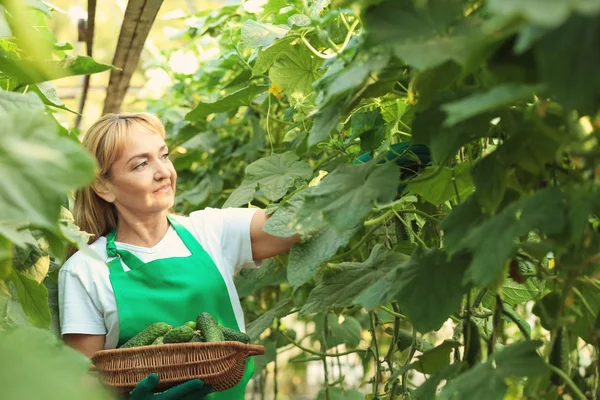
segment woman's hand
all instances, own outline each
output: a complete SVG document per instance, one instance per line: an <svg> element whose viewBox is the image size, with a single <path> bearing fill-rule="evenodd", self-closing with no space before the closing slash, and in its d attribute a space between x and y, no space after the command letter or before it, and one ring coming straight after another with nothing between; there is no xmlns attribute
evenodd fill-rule
<svg viewBox="0 0 600 400"><path fill-rule="evenodd" d="M159 377L156 373L152 373L138 383L130 393L129 400L199 400L205 398L212 390L212 386L206 385L199 379L193 379L163 392L154 394L152 391L159 381Z"/></svg>

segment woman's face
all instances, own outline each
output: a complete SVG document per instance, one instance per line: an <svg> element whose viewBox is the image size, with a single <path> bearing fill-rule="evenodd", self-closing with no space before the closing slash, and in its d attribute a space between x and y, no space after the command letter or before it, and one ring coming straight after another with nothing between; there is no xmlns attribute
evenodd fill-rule
<svg viewBox="0 0 600 400"><path fill-rule="evenodd" d="M177 174L169 157L169 153L163 138L159 134L150 132L134 125L127 137L125 147L120 157L111 167L111 176L106 181L109 198L104 199L112 202L120 213L130 213L141 217L149 214L158 213L168 210L173 205Z"/></svg>

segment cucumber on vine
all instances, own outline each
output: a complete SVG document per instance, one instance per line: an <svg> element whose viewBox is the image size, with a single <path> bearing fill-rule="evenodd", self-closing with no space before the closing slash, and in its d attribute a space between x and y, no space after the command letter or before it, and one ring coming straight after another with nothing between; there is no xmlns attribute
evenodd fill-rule
<svg viewBox="0 0 600 400"><path fill-rule="evenodd" d="M550 364L558 368L569 375L570 371L570 364L569 355L570 351L569 342L569 333L567 329L564 325L561 325L556 332L552 349L549 358ZM552 383L558 386L563 383L563 379L556 373L552 373L551 378Z"/></svg>

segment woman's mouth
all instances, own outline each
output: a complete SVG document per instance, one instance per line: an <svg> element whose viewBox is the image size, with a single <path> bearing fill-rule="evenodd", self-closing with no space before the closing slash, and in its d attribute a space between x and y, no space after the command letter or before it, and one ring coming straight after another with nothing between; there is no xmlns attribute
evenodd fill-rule
<svg viewBox="0 0 600 400"><path fill-rule="evenodd" d="M171 189L171 187L169 183L168 185L164 185L160 187L156 190L155 189L154 193L162 194L160 193L168 193Z"/></svg>

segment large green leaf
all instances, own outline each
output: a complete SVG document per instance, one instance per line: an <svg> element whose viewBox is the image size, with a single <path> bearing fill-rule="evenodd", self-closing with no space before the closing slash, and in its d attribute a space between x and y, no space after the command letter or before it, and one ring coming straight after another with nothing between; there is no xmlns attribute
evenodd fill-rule
<svg viewBox="0 0 600 400"><path fill-rule="evenodd" d="M372 286L377 291L382 286L381 278L398 265L410 259L405 254L391 252L378 243L373 249L368 259L364 262L345 262L330 268L326 271L322 281L312 290L306 303L300 312L309 314L352 305L356 298Z"/></svg>
<svg viewBox="0 0 600 400"><path fill-rule="evenodd" d="M505 84L493 88L485 92L474 94L462 99L445 104L441 108L447 112L447 120L443 123L447 126L451 126L466 120L484 112L512 104L521 100L525 100L531 98L533 94L542 88L539 86L534 86L510 84Z"/></svg>
<svg viewBox="0 0 600 400"><path fill-rule="evenodd" d="M259 159L246 167L246 175L241 185L233 192L224 205L224 207L238 206L252 200L257 189L260 189L265 196L270 200L275 201L280 199L292 188L303 183L312 176L312 169L306 162L299 160L297 156L291 152L281 153Z"/></svg>
<svg viewBox="0 0 600 400"><path fill-rule="evenodd" d="M292 47L291 43L294 39L291 37L287 37L277 41L267 48L264 49L258 53L256 60L252 69L252 75L256 76L264 74L273 64L279 57L287 53Z"/></svg>
<svg viewBox="0 0 600 400"><path fill-rule="evenodd" d="M319 111L315 116L312 128L308 140L309 148L321 142L328 140L331 134L337 126L340 120L340 108L339 104L334 104Z"/></svg>
<svg viewBox="0 0 600 400"><path fill-rule="evenodd" d="M361 223L371 211L376 202L382 204L391 201L395 195L399 172L397 167L394 163L378 164L371 162L358 165L342 165L323 178L319 184L313 187L306 195L305 201L297 215L298 222L301 223L304 219L314 215L322 215L323 219L331 224L337 231L341 233L355 227Z"/></svg>
<svg viewBox="0 0 600 400"><path fill-rule="evenodd" d="M276 286L286 281L287 272L285 268L281 267L280 263L273 259L264 260L260 268L253 269L247 268L242 269L238 275L234 278L235 286L240 297L245 297L254 293L260 289L270 286Z"/></svg>
<svg viewBox="0 0 600 400"><path fill-rule="evenodd" d="M587 17L573 16L566 23L555 30L546 34L536 45L535 50L541 76L552 92L556 94L558 100L568 108L575 109L585 115L594 115L600 104L600 76L596 73L600 68L600 54L597 50L600 46L600 16L592 18Z"/></svg>
<svg viewBox="0 0 600 400"><path fill-rule="evenodd" d="M19 111L0 115L3 120L4 134L0 136L0 218L3 230L12 226L15 231L19 227L32 226L42 228L53 233L58 237L62 236L58 227L58 222L61 205L64 201L67 191L89 183L95 175L95 160L79 144L67 138L56 135L56 127L49 118L37 111Z"/></svg>
<svg viewBox="0 0 600 400"><path fill-rule="evenodd" d="M113 394L96 379L91 378L88 374L90 362L83 354L67 346L55 335L47 330L30 327L10 328L0 334L0 383L2 390L2 397L9 399L35 399L42 398L50 400L74 400L82 398L82 392L89 400L106 400L114 398Z"/></svg>
<svg viewBox="0 0 600 400"><path fill-rule="evenodd" d="M313 84L322 74L320 67L323 60L312 54L304 45L297 45L287 51L275 61L269 71L269 76L273 84L278 85L287 96L288 100L292 105L298 102L305 102L308 97L314 93Z"/></svg>
<svg viewBox="0 0 600 400"><path fill-rule="evenodd" d="M365 20L373 39L380 43L385 43L390 45L397 57L401 58L408 64L418 69L426 69L440 65L447 61L452 60L463 65L467 64L476 53L482 51L491 39L486 36L479 26L480 22L476 16L459 18L463 15L464 2L459 0L435 0L427 2L397 1L391 0L369 9L365 16Z"/></svg>
<svg viewBox="0 0 600 400"><path fill-rule="evenodd" d="M304 233L304 229L294 229L294 218L298 210L304 202L305 190L294 195L290 198L273 213L264 225L263 230L272 235L282 237L290 237L297 233Z"/></svg>
<svg viewBox="0 0 600 400"><path fill-rule="evenodd" d="M529 0L525 1L515 0L489 0L488 5L489 9L494 12L506 16L519 16L536 25L540 25L548 27L555 27L562 24L575 12L584 15L594 15L600 13L600 3L595 0Z"/></svg>
<svg viewBox="0 0 600 400"><path fill-rule="evenodd" d="M275 25L268 23L262 23L252 20L248 20L243 23L241 30L241 39L243 44L250 47L266 47L272 44L276 40L285 37L290 28L285 25Z"/></svg>
<svg viewBox="0 0 600 400"><path fill-rule="evenodd" d="M470 163L459 163L455 168L440 167L427 167L424 172L420 174L417 182L411 183L409 182L406 190L410 193L420 195L422 199L438 206L449 200L455 199L457 194L461 200L466 198L473 192L474 186L470 174ZM437 170L441 168L441 172Z"/></svg>
<svg viewBox="0 0 600 400"><path fill-rule="evenodd" d="M284 299L277 303L255 320L246 325L246 332L252 340L258 339L261 333L265 331L273 322L275 318L281 318L289 314L293 307L293 301L290 299Z"/></svg>
<svg viewBox="0 0 600 400"><path fill-rule="evenodd" d="M13 270L11 281L15 286L18 299L31 324L39 328L48 329L51 321L51 317L48 302L48 293L44 285L40 284L33 280L28 278L17 270Z"/></svg>
<svg viewBox="0 0 600 400"><path fill-rule="evenodd" d="M546 365L536 352L541 342L523 341L508 346L494 355L486 362L478 365L448 383L442 390L438 398L442 400L457 399L474 400L478 399L502 400L507 389L505 379L509 377L532 377L542 375L548 372Z"/></svg>
<svg viewBox="0 0 600 400"><path fill-rule="evenodd" d="M440 108L434 107L422 112L416 113L412 128L413 139L415 144L420 143L427 144L430 148L432 157L436 162L441 164L445 162L456 155L458 151L464 144L468 143L477 138L489 136L490 122L493 116L488 114L484 114L478 115L470 119L449 127L444 126L444 121L447 115Z"/></svg>
<svg viewBox="0 0 600 400"><path fill-rule="evenodd" d="M266 91L268 87L264 85L252 85L234 92L212 103L200 102L198 104L194 109L186 114L185 120L190 121L201 121L209 115L215 113L226 112L240 107L241 106L248 106L256 96Z"/></svg>
<svg viewBox="0 0 600 400"><path fill-rule="evenodd" d="M458 221L454 219L459 225L454 227L462 232L462 238L456 243L446 243L446 248L451 254L461 250L467 249L473 252L473 258L466 273L465 278L477 285L486 286L494 281L514 251L517 239L535 229L547 234L556 234L562 232L567 222L567 213L565 196L560 190L551 188L538 191L534 195L525 197L509 205L496 215L476 226L469 226L472 221Z"/></svg>
<svg viewBox="0 0 600 400"><path fill-rule="evenodd" d="M511 279L506 279L502 287L502 297L505 302L512 306L524 303L537 297L540 292L540 287L537 279L528 279L523 283L518 283Z"/></svg>
<svg viewBox="0 0 600 400"><path fill-rule="evenodd" d="M451 313L459 309L463 295L467 290L463 283L465 271L468 265L468 257L459 255L449 258L445 252L438 250L427 250L429 251L414 254L410 262L404 264L396 269L396 298L405 313L418 331L425 332L439 329Z"/></svg>
<svg viewBox="0 0 600 400"><path fill-rule="evenodd" d="M44 108L44 105L39 96L31 92L24 94L16 93L12 92L0 91L0 113L7 113L13 110L35 110L43 112Z"/></svg>
<svg viewBox="0 0 600 400"><path fill-rule="evenodd" d="M349 348L354 348L358 346L361 340L361 336L362 328L360 322L352 316L343 315L343 321L340 323L337 315L333 314L327 314L328 323L328 327L331 333L328 337L328 347L334 347L340 344L344 344Z"/></svg>
<svg viewBox="0 0 600 400"><path fill-rule="evenodd" d="M288 264L288 282L295 288L299 287L310 280L316 273L323 262L335 255L338 249L346 245L358 230L358 227L340 233L331 227L325 227L309 239L295 245L290 252Z"/></svg>

